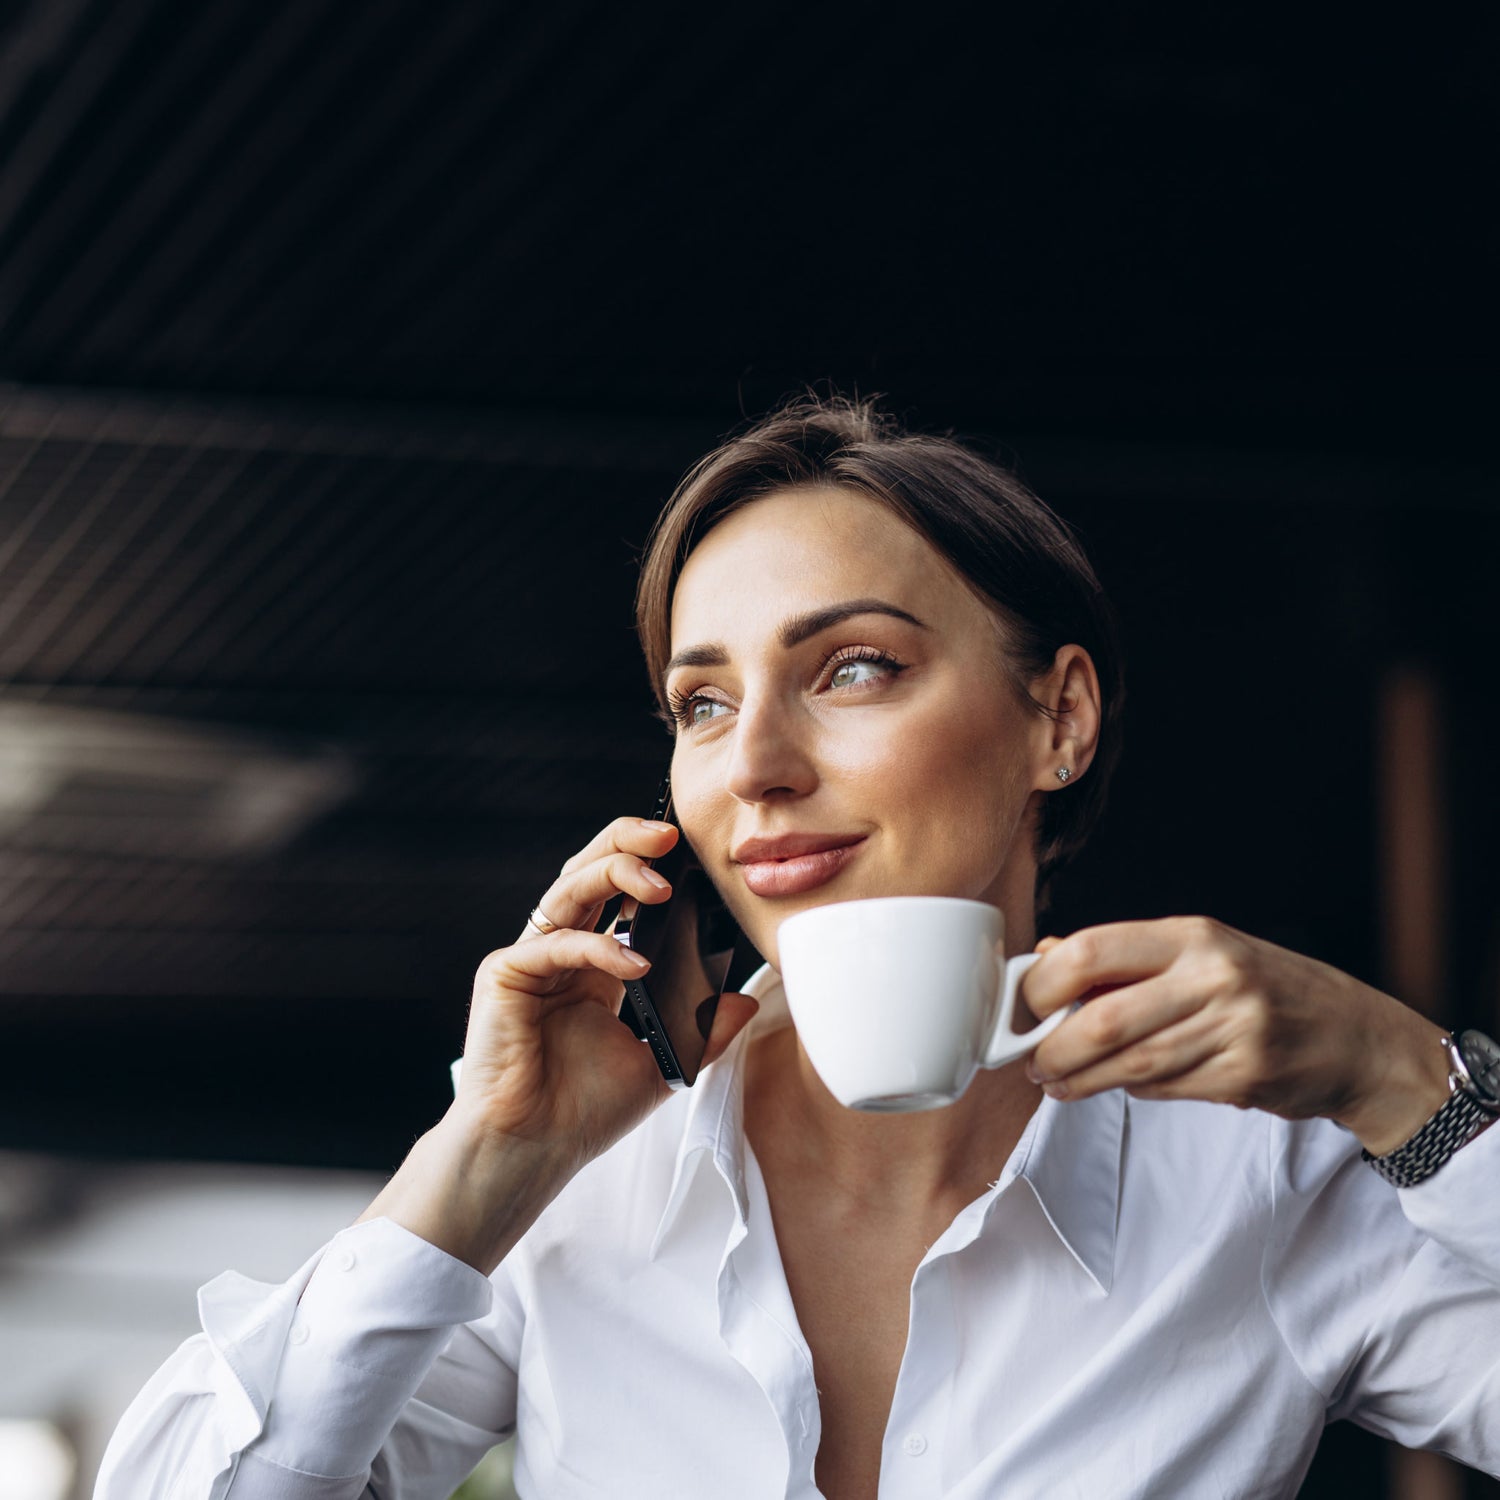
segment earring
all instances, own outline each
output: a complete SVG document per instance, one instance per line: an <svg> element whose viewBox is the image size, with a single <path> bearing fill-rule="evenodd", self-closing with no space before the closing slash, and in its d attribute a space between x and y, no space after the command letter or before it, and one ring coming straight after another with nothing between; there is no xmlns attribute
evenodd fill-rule
<svg viewBox="0 0 1500 1500"><path fill-rule="evenodd" d="M1069 781L1073 773L1069 767L1064 766L1057 769L1056 774L1059 781L1065 784Z"/></svg>

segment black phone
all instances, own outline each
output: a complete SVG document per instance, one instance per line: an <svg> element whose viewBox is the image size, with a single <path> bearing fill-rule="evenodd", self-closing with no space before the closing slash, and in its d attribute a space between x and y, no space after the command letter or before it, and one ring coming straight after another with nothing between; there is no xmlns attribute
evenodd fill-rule
<svg viewBox="0 0 1500 1500"><path fill-rule="evenodd" d="M620 1019L650 1047L665 1081L675 1089L692 1086L698 1074L714 1017L741 942L740 931L673 816L670 781L664 781L651 818L678 826L679 838L671 850L651 863L674 888L667 902L647 906L625 897L613 930L617 940L650 960L653 966L643 978L626 980Z"/></svg>

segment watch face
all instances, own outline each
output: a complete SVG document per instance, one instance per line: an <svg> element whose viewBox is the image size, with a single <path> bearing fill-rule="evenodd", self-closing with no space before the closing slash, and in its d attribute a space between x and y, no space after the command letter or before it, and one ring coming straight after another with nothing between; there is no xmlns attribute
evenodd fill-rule
<svg viewBox="0 0 1500 1500"><path fill-rule="evenodd" d="M1455 1040L1459 1053L1484 1102L1500 1107L1500 1043L1475 1030L1467 1030Z"/></svg>

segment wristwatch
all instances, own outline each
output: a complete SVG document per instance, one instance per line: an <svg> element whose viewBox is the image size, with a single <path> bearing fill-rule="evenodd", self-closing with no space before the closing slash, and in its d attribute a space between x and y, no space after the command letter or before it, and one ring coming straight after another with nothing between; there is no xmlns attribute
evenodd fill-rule
<svg viewBox="0 0 1500 1500"><path fill-rule="evenodd" d="M1445 1034L1439 1039L1449 1059L1449 1098L1412 1137L1392 1151L1377 1157L1365 1151L1362 1158L1396 1187L1412 1187L1434 1174L1464 1145L1500 1115L1500 1043L1472 1028L1453 1036Z"/></svg>

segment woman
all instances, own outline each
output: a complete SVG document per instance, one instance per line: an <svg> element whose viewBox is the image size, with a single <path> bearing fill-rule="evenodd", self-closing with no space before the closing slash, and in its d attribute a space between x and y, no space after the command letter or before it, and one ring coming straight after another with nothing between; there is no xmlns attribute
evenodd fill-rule
<svg viewBox="0 0 1500 1500"><path fill-rule="evenodd" d="M1038 1018L1085 1000L1027 1059L981 1075L954 1106L900 1117L854 1114L826 1093L789 1028L775 970L779 922L819 903L888 894L961 895L999 907L1011 952L1034 946L1037 895L1097 816L1118 742L1119 674L1109 620L1088 564L1063 526L1012 479L951 441L904 434L863 403L799 401L732 440L689 473L660 521L643 569L637 616L652 682L676 732L671 770L682 829L769 967L720 1005L699 1083L670 1097L650 1056L617 1020L623 982L644 964L594 924L617 892L654 904L671 894L649 864L676 840L672 826L620 818L565 864L519 938L480 966L457 1098L364 1215L280 1288L220 1277L200 1298L205 1332L174 1355L121 1422L98 1497L441 1497L514 1425L520 1492L545 1496L1290 1495L1334 1416L1500 1470L1500 1131L1483 1135L1500 1070L1449 1098L1450 1061L1437 1028L1401 1004L1323 965L1198 918L1113 924L1046 941L1022 995ZM1360 1160L1362 1146L1387 1174L1426 1180L1398 1191Z"/></svg>

